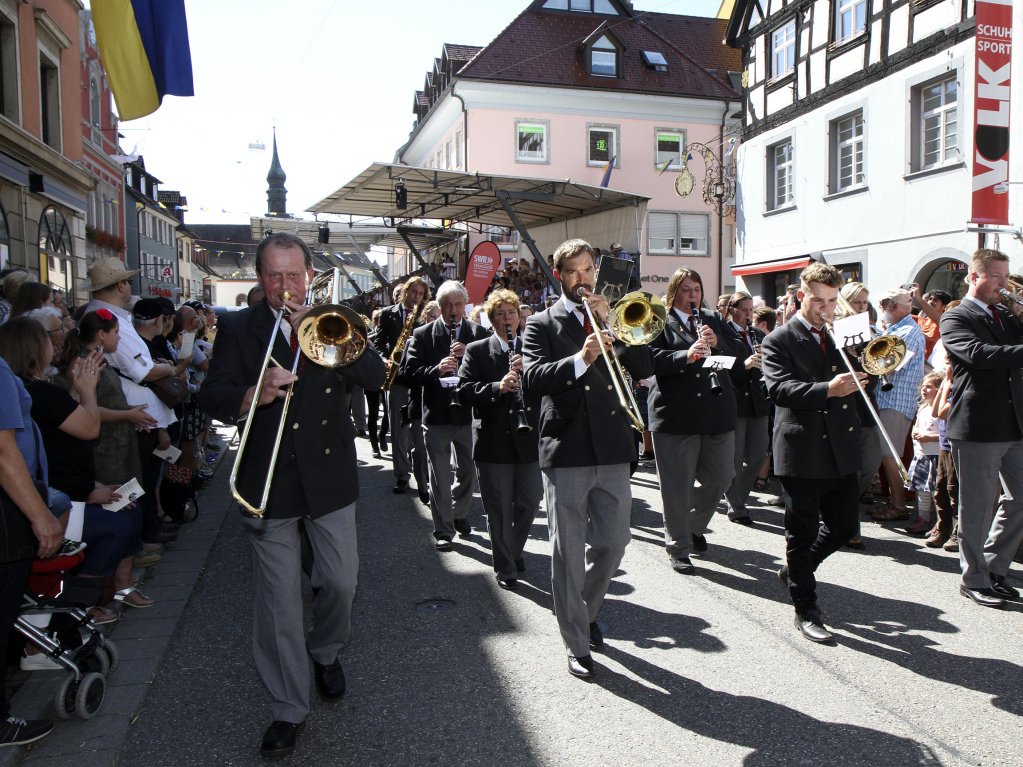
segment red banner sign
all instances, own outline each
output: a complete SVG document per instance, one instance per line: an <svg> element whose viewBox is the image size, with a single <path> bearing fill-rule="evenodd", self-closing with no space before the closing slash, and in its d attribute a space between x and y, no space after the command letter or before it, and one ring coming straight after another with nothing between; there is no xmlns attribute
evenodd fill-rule
<svg viewBox="0 0 1023 767"><path fill-rule="evenodd" d="M1012 45L1012 0L976 0L976 59L974 161L973 166L972 223L1004 225L1009 223L1007 186L1009 162L1010 128L1010 64Z"/></svg>
<svg viewBox="0 0 1023 767"><path fill-rule="evenodd" d="M149 295L156 295L169 298L173 296L173 292L169 289L161 288L156 285L151 284L149 287Z"/></svg>
<svg viewBox="0 0 1023 767"><path fill-rule="evenodd" d="M469 296L469 303L476 305L480 304L483 300L487 290L501 266L502 258L500 250L494 242L485 241L478 244L471 253L465 279L465 286Z"/></svg>

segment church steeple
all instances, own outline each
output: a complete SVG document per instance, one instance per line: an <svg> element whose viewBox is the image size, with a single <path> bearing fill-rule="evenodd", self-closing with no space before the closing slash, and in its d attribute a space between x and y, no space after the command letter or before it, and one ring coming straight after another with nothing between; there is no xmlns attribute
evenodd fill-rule
<svg viewBox="0 0 1023 767"><path fill-rule="evenodd" d="M268 188L267 192L268 208L268 214L284 217L288 216L286 209L286 197L287 191L284 185L286 175L279 161L276 139L276 133L274 129L273 154L271 166L267 176Z"/></svg>

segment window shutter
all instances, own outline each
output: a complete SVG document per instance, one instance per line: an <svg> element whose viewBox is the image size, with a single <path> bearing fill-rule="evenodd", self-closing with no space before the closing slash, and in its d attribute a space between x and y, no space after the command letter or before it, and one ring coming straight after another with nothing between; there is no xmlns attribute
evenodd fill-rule
<svg viewBox="0 0 1023 767"><path fill-rule="evenodd" d="M672 213L648 213L649 240L674 240L676 236L676 214Z"/></svg>
<svg viewBox="0 0 1023 767"><path fill-rule="evenodd" d="M700 214L680 214L680 239L687 239L706 240L708 224L709 220L707 216Z"/></svg>

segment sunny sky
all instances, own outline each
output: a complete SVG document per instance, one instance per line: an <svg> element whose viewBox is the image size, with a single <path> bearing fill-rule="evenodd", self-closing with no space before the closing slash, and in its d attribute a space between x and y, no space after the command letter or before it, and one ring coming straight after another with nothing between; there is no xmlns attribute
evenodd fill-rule
<svg viewBox="0 0 1023 767"><path fill-rule="evenodd" d="M287 175L288 211L296 215L341 186L375 161L390 161L411 130L413 97L444 43L486 45L528 4L529 0L291 0L186 0L196 97L169 97L154 115L121 124L122 148L143 154L147 169L163 182L163 188L180 190L189 200L186 223L248 223L248 217L266 212L266 176L271 157L273 127L276 122L279 154ZM635 9L707 16L715 15L720 0L637 0ZM266 144L265 152L249 149L250 142Z"/></svg>

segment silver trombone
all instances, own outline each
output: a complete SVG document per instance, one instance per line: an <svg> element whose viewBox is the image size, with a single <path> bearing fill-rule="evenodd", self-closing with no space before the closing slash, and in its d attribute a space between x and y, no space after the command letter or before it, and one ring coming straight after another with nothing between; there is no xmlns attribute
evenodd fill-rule
<svg viewBox="0 0 1023 767"><path fill-rule="evenodd" d="M309 285L305 306L312 307L305 315L296 332L299 344L290 369L290 374L295 375L303 355L312 362L324 367L335 368L351 364L357 360L368 347L368 331L362 316L339 302L340 270L335 268L320 275ZM294 383L288 385L285 395L260 502L257 507L243 497L237 486L237 480L251 429L259 396L267 371L271 364L281 367L271 355L283 319L292 312L284 302L291 298L291 294L285 290L281 295L282 305L277 312L255 388L252 404L247 414L229 480L230 491L237 502L254 516L261 518L266 510L274 470L281 444Z"/></svg>
<svg viewBox="0 0 1023 767"><path fill-rule="evenodd" d="M667 313L664 304L657 296L645 291L636 291L623 296L610 311L610 328L596 317L583 290L586 286L580 286L576 292L593 327L601 331L610 329L615 338L628 345L646 345L663 331ZM621 406L635 429L641 432L645 429L641 412L633 394L631 385L617 355L610 354L605 345L601 343L601 353L610 375Z"/></svg>

